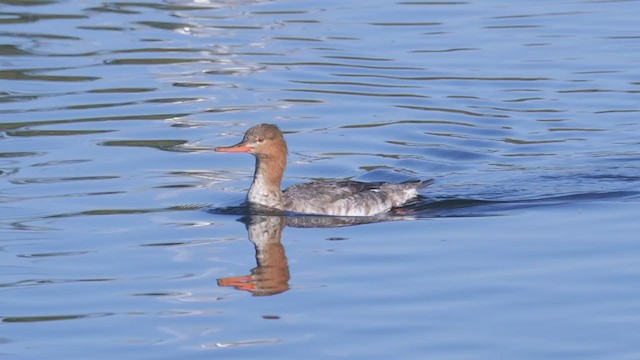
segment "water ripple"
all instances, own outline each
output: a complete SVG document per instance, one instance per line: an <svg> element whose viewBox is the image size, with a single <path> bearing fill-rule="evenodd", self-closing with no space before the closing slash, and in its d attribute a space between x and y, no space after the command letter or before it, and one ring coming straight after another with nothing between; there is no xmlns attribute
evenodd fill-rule
<svg viewBox="0 0 640 360"><path fill-rule="evenodd" d="M74 314L52 315L44 315L40 316L36 315L28 316L10 316L0 317L0 321L7 323L23 323L44 322L57 321L74 320L95 318L116 315L112 313L89 313L87 314Z"/></svg>
<svg viewBox="0 0 640 360"><path fill-rule="evenodd" d="M86 181L103 180L108 180L117 179L121 176L104 176L87 176L65 177L60 177L38 178L16 178L9 180L12 183L18 185L41 184L47 184L64 182L77 181L82 182Z"/></svg>

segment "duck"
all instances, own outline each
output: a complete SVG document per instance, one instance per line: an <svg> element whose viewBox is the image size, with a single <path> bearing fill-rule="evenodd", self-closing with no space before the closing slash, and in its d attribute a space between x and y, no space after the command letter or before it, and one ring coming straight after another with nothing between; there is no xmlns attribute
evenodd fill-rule
<svg viewBox="0 0 640 360"><path fill-rule="evenodd" d="M283 191L281 187L287 163L288 149L282 132L277 125L264 123L249 128L240 142L234 145L214 148L215 152L228 153L247 153L255 156L255 169L252 183L247 194L248 205L256 205L282 211L310 215L347 216L367 217L380 215L401 207L417 196L419 190L433 183L433 179L397 183L383 182L364 182L349 180L328 180L297 184L289 187Z"/></svg>

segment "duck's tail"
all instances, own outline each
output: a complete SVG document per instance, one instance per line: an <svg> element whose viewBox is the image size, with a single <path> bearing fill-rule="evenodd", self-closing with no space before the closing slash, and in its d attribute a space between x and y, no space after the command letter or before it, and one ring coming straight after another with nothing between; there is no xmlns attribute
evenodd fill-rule
<svg viewBox="0 0 640 360"><path fill-rule="evenodd" d="M415 185L415 189L421 189L428 186L433 184L436 181L433 179L427 179L429 180L424 180L410 181L402 183L403 184L408 184Z"/></svg>
<svg viewBox="0 0 640 360"><path fill-rule="evenodd" d="M416 197L418 194L418 190L428 186L434 183L434 179L425 180L411 181L400 183L388 183L381 186L380 190L385 192L388 197L392 200L393 207L397 207L401 206L405 203L410 199Z"/></svg>

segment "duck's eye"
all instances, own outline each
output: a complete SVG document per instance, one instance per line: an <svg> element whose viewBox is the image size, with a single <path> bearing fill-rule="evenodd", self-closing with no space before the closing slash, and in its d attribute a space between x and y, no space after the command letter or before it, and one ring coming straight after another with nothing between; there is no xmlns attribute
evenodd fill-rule
<svg viewBox="0 0 640 360"><path fill-rule="evenodd" d="M262 137L257 137L256 140L258 143L262 143L264 140L264 138Z"/></svg>

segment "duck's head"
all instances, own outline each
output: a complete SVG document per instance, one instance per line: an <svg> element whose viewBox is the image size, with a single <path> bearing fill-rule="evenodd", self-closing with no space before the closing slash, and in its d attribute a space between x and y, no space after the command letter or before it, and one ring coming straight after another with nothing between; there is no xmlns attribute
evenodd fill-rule
<svg viewBox="0 0 640 360"><path fill-rule="evenodd" d="M214 151L221 152L239 152L250 153L257 157L269 157L273 156L280 157L284 156L286 159L287 150L287 146L282 133L276 125L270 124L259 124L248 129L245 134L243 139L240 143L226 147L217 147Z"/></svg>

